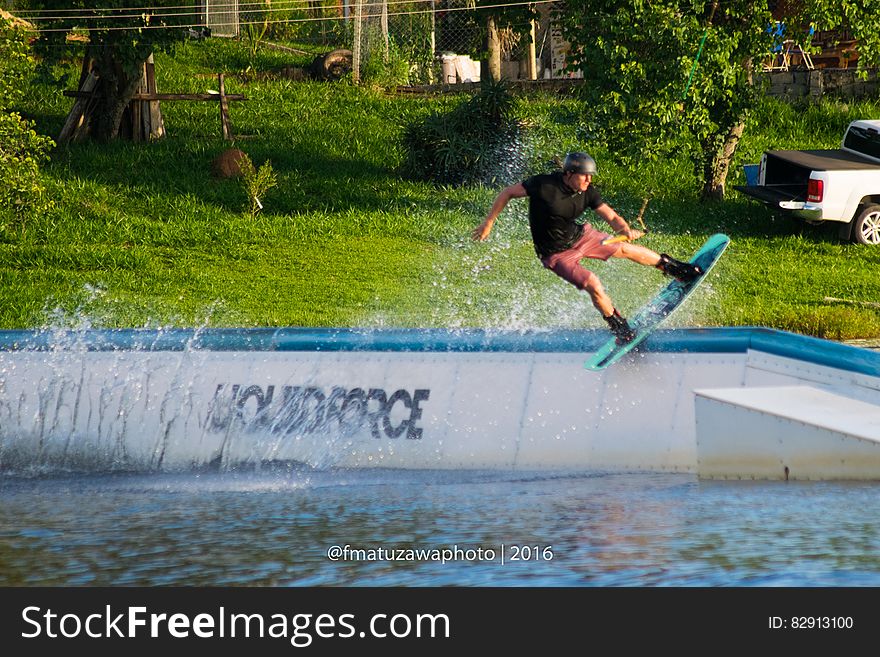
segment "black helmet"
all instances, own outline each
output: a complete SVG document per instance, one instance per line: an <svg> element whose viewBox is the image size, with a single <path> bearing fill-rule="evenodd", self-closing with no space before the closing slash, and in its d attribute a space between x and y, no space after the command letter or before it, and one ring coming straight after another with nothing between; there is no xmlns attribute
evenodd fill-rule
<svg viewBox="0 0 880 657"><path fill-rule="evenodd" d="M573 152L567 154L563 166L563 171L591 175L597 175L597 166L595 160L584 152Z"/></svg>

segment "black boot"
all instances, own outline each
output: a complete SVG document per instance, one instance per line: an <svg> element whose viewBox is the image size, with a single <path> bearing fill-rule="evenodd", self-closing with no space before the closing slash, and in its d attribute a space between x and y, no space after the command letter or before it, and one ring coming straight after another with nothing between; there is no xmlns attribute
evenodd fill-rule
<svg viewBox="0 0 880 657"><path fill-rule="evenodd" d="M608 323L611 331L615 337L618 345L623 345L631 341L636 337L636 333L629 325L626 319L620 315L620 314L615 308L611 316L603 316Z"/></svg>
<svg viewBox="0 0 880 657"><path fill-rule="evenodd" d="M703 270L699 266L677 260L666 254L660 254L660 262L655 266L665 274L673 277L683 283L691 282L703 274Z"/></svg>

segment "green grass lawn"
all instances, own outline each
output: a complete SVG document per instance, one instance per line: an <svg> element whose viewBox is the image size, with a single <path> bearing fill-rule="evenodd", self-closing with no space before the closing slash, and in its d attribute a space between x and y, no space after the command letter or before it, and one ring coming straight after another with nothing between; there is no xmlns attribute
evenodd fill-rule
<svg viewBox="0 0 880 657"><path fill-rule="evenodd" d="M530 245L525 200L511 202L487 243L472 243L470 235L507 179L481 187L443 188L407 179L400 170L402 126L430 112L455 106L464 96L413 97L337 83L245 78L233 74L248 67L241 44L211 39L186 44L174 56L155 55L160 92L201 92L216 87L216 72L227 72L227 92L244 94L248 100L229 105L235 146L247 152L257 166L270 161L280 184L264 198L265 209L253 219L246 214L248 199L238 180L218 180L211 175L211 160L230 144L221 140L218 106L207 102L162 102L167 138L152 144L75 144L57 149L46 170L56 208L0 233L0 328L60 326L141 327L157 326L488 327L540 328L604 326L587 297L542 268ZM729 233L733 242L706 282L670 321L671 326L762 325L836 339L880 337L880 312L863 302L880 301L880 250L839 242L833 230L788 222L732 191L722 204L700 204L690 162L674 160L639 172L622 168L578 130L583 110L575 100L548 94L521 98L520 111L532 127L522 144L511 145L531 173L543 172L552 157L578 147L597 156L600 172L597 182L611 206L633 218L646 194L652 196L645 218L650 231L641 243L677 257L688 257L714 232ZM743 180L740 164L756 161L765 148L834 148L851 118L880 117L880 101L796 106L768 99L747 129L729 185ZM592 265L624 314L630 314L665 282L658 271L617 260ZM35 82L21 113L35 120L38 131L57 136L71 103L59 89ZM256 68L264 70L299 64L288 53L265 50ZM853 303L825 301L829 296Z"/></svg>

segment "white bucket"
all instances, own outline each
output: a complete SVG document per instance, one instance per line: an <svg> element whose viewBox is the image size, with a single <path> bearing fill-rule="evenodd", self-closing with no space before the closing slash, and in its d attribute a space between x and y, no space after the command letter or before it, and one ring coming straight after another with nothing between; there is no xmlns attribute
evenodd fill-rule
<svg viewBox="0 0 880 657"><path fill-rule="evenodd" d="M450 53L445 53L441 55L441 67L442 73L441 82L445 84L455 84L457 80L456 75L456 63L457 55Z"/></svg>

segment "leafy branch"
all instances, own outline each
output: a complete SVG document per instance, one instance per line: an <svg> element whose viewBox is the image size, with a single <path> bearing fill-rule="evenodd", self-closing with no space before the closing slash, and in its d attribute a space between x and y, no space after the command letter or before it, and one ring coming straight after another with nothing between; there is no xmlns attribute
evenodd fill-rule
<svg viewBox="0 0 880 657"><path fill-rule="evenodd" d="M266 193L271 189L277 186L277 175L268 161L259 167L255 167L250 157L245 154L239 162L242 183L249 200L248 216L253 217L263 209L261 198L265 198Z"/></svg>

